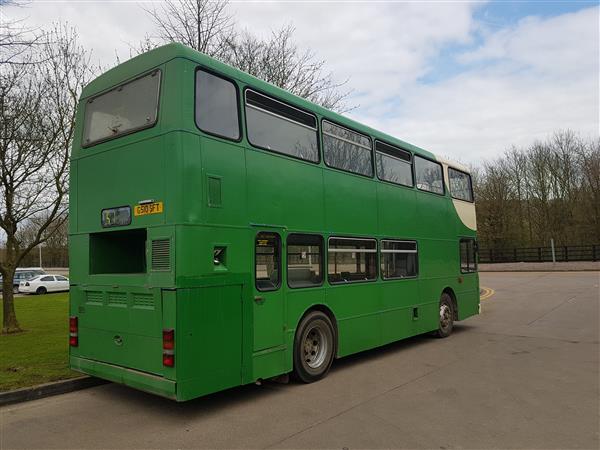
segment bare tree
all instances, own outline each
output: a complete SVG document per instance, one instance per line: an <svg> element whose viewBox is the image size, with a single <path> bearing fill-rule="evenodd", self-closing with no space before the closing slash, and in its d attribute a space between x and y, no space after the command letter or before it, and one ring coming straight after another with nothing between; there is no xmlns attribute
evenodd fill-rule
<svg viewBox="0 0 600 450"><path fill-rule="evenodd" d="M7 19L1 12L2 18L0 21L0 65L3 67L9 64L30 64L34 62L27 58L23 56L30 54L29 50L33 45L41 43L41 34L30 28L25 25L25 19ZM0 8L6 8L7 6L22 7L28 4L24 1L10 0L0 1Z"/></svg>
<svg viewBox="0 0 600 450"><path fill-rule="evenodd" d="M5 233L6 248L3 259L0 263L0 273L3 279L3 322L2 333L19 332L20 328L14 310L12 285L15 270L26 255L35 247L46 240L61 227L67 216L67 187L69 152L74 130L75 110L79 94L83 86L91 77L89 54L79 45L76 32L66 26L57 25L45 35L44 42L34 50L30 50L30 57L39 57L40 63L33 65L7 65L3 67L0 92L1 126L0 147L0 227ZM32 233L23 231L31 230L32 224L36 230Z"/></svg>
<svg viewBox="0 0 600 450"><path fill-rule="evenodd" d="M331 72L325 70L326 62L317 58L313 51L299 49L293 40L294 26L288 25L272 32L268 38L261 39L247 31L237 32L233 18L228 11L228 1L222 0L165 0L159 8L146 9L157 27L157 35L147 35L144 40L132 49L136 54L161 44L171 42L179 42L225 62L239 69L327 108L342 112L354 109L345 103L351 91L342 89L349 81L336 82Z"/></svg>
<svg viewBox="0 0 600 450"><path fill-rule="evenodd" d="M234 37L234 22L232 16L227 12L228 1L218 0L164 0L159 8L144 9L153 20L157 28L157 36L147 36L141 48L148 48L153 40L160 42L178 42L193 48L210 56L222 59L229 49L229 43Z"/></svg>

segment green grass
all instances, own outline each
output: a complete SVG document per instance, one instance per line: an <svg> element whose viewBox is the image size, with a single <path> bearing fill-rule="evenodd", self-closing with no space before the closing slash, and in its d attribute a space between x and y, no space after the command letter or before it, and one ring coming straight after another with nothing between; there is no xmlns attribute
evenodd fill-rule
<svg viewBox="0 0 600 450"><path fill-rule="evenodd" d="M57 380L76 377L82 375L68 369L68 293L59 293L37 296L30 296L18 297L14 299L16 312L19 323L24 332L16 334L0 336L0 392L44 383Z"/></svg>

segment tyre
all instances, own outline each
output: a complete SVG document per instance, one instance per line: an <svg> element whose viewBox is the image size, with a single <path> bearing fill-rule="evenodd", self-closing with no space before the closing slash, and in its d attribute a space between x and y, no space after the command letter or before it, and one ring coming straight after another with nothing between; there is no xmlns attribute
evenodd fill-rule
<svg viewBox="0 0 600 450"><path fill-rule="evenodd" d="M443 338L448 337L451 333L453 329L454 313L454 309L453 302L451 296L447 293L443 293L440 299L439 308L439 319L438 330L433 333L438 337Z"/></svg>
<svg viewBox="0 0 600 450"><path fill-rule="evenodd" d="M294 342L294 377L305 383L310 383L318 380L322 378L328 373L334 358L336 346L334 328L332 323L327 315L319 311L313 311L304 317L300 323L297 329Z"/></svg>
<svg viewBox="0 0 600 450"><path fill-rule="evenodd" d="M42 295L47 293L47 289L43 286L41 286L36 289L36 294L38 295Z"/></svg>

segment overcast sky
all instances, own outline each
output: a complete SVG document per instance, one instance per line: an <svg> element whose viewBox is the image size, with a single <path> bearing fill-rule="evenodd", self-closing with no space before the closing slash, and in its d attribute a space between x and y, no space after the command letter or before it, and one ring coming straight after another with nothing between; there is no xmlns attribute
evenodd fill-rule
<svg viewBox="0 0 600 450"><path fill-rule="evenodd" d="M318 1L236 1L229 5L238 25L265 36L271 30L290 23L296 27L296 40L300 47L309 48L326 61L337 80L349 79L348 87L354 90L350 103L358 106L349 116L368 125L444 156L467 163L474 163L497 156L511 145L525 146L560 129L571 128L587 138L600 136L599 123L599 1L505 1L501 2L381 1L326 2ZM149 2L125 1L40 1L31 2L26 8L2 7L4 18L26 17L30 25L43 27L58 19L77 26L83 44L93 51L95 57L107 65L113 64L116 54L127 58L129 45L153 33L153 24L140 6Z"/></svg>

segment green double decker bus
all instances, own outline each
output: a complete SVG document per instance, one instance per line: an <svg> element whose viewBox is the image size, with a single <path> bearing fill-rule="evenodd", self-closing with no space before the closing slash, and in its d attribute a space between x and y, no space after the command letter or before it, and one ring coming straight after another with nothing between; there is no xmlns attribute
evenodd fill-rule
<svg viewBox="0 0 600 450"><path fill-rule="evenodd" d="M475 208L469 171L412 145L348 119L183 46L172 43L133 58L97 78L85 88L80 99L71 163L70 196L70 365L75 370L180 401L290 373L305 383L325 377L334 359L428 332L444 338L451 333L454 322L479 313Z"/></svg>

